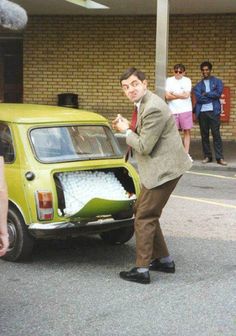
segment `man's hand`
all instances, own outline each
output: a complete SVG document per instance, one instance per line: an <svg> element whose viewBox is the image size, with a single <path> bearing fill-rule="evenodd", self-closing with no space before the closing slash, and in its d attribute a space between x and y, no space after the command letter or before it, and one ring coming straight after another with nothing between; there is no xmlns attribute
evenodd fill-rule
<svg viewBox="0 0 236 336"><path fill-rule="evenodd" d="M0 234L0 257L4 256L6 253L8 249L9 245L9 241L8 234Z"/></svg>
<svg viewBox="0 0 236 336"><path fill-rule="evenodd" d="M129 130L129 121L127 119L122 117L122 115L118 114L115 120L112 121L112 125L113 129L114 129L119 132L125 132L128 128Z"/></svg>

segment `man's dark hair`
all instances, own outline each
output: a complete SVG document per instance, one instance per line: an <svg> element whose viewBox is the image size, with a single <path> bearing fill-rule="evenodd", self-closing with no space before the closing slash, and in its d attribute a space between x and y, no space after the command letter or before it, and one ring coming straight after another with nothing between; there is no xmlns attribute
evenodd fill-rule
<svg viewBox="0 0 236 336"><path fill-rule="evenodd" d="M143 81L147 78L146 77L145 73L133 67L131 67L127 69L120 77L120 85L122 81L127 79L131 76L133 75L137 77L140 81Z"/></svg>
<svg viewBox="0 0 236 336"><path fill-rule="evenodd" d="M181 71L185 72L185 66L182 64L177 64L175 65L174 66L174 70L176 70L180 69Z"/></svg>
<svg viewBox="0 0 236 336"><path fill-rule="evenodd" d="M204 67L208 67L210 71L211 69L212 71L212 65L209 61L205 61L203 62L202 62L200 66L200 70L204 69L202 68Z"/></svg>

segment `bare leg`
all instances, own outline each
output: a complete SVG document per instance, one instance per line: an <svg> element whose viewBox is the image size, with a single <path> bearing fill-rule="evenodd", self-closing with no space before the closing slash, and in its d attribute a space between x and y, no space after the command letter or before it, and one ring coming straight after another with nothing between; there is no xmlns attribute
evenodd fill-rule
<svg viewBox="0 0 236 336"><path fill-rule="evenodd" d="M189 153L190 145L190 141L191 137L190 133L192 132L189 130L184 130L184 135L183 142L186 154L187 153Z"/></svg>

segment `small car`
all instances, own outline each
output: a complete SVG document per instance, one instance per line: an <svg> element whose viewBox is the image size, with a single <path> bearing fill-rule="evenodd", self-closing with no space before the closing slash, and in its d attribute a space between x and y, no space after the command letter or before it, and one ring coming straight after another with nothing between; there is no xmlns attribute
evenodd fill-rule
<svg viewBox="0 0 236 336"><path fill-rule="evenodd" d="M58 239L75 238L82 234L99 234L105 242L113 244L123 244L132 238L134 220L133 209L135 201L140 191L140 184L138 175L134 167L129 163L125 161L118 142L105 118L97 113L72 108L31 104L0 104L0 139L4 151L5 169L9 197L8 226L10 244L8 252L2 258L9 261L19 261L28 258L31 254L36 239Z"/></svg>

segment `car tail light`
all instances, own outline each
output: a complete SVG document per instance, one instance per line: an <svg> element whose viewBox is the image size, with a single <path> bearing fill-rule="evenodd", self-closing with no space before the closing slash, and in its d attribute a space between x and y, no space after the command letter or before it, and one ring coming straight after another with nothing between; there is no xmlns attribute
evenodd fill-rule
<svg viewBox="0 0 236 336"><path fill-rule="evenodd" d="M53 200L52 193L47 191L37 191L36 194L36 199L38 218L40 220L51 220L53 217Z"/></svg>

